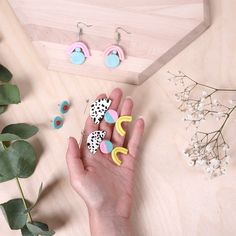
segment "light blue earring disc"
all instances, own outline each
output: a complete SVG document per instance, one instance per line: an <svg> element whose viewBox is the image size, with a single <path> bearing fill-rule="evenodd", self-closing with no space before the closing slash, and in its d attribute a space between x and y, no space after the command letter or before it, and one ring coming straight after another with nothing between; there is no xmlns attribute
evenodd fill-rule
<svg viewBox="0 0 236 236"><path fill-rule="evenodd" d="M112 51L112 53L107 56L106 55L105 62L106 66L109 68L115 68L119 66L120 64L120 58L118 56L116 51Z"/></svg>
<svg viewBox="0 0 236 236"><path fill-rule="evenodd" d="M85 61L85 56L81 50L81 48L77 48L71 53L70 58L72 63L75 64L83 64Z"/></svg>

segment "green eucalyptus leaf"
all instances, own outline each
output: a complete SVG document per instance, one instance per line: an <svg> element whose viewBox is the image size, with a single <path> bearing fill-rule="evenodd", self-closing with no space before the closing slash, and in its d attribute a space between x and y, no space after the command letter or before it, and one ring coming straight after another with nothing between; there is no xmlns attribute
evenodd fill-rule
<svg viewBox="0 0 236 236"><path fill-rule="evenodd" d="M50 236L54 235L56 233L52 230L49 230L49 229L48 225L47 225L43 223L34 221L35 222L28 222L26 225L30 232L37 235Z"/></svg>
<svg viewBox="0 0 236 236"><path fill-rule="evenodd" d="M9 133L14 134L18 136L23 139L27 139L31 137L37 133L38 132L38 128L35 126L24 123L19 123L15 124L12 124L5 127L2 131L2 133Z"/></svg>
<svg viewBox="0 0 236 236"><path fill-rule="evenodd" d="M18 87L15 85L7 84L3 84L1 85L0 86L0 105L17 104L20 102L20 93Z"/></svg>
<svg viewBox="0 0 236 236"><path fill-rule="evenodd" d="M27 227L26 224L21 230L21 232L22 236L35 236L35 234L31 233Z"/></svg>
<svg viewBox="0 0 236 236"><path fill-rule="evenodd" d="M4 82L8 82L10 81L12 77L12 73L6 68L4 66L0 64L0 81Z"/></svg>
<svg viewBox="0 0 236 236"><path fill-rule="evenodd" d="M0 134L0 142L9 141L19 140L20 138L20 137L14 134L8 133L3 133L5 134Z"/></svg>
<svg viewBox="0 0 236 236"><path fill-rule="evenodd" d="M25 209L22 199L14 199L0 205L1 211L2 209L3 214L9 225L11 229L15 229L14 230L23 228L26 223L27 219L27 215L24 213Z"/></svg>
<svg viewBox="0 0 236 236"><path fill-rule="evenodd" d="M13 143L10 147L5 150L0 152L0 182L4 182L15 178L16 177L22 178L26 178L32 175L35 169L36 165L36 155L35 151L31 145L27 142L23 140L18 140Z"/></svg>
<svg viewBox="0 0 236 236"><path fill-rule="evenodd" d="M11 165L10 160L8 158L8 154L7 150L3 149L5 150L1 150L0 155L0 183L3 182L5 182L11 180L15 178L15 175L11 172L13 172L12 168L13 168Z"/></svg>
<svg viewBox="0 0 236 236"><path fill-rule="evenodd" d="M0 114L4 113L6 111L7 107L7 105L1 105L0 108Z"/></svg>

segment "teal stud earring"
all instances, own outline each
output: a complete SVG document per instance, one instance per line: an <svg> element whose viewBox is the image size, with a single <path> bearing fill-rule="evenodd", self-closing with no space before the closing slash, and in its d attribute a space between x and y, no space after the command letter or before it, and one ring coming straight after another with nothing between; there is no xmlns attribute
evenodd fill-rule
<svg viewBox="0 0 236 236"><path fill-rule="evenodd" d="M70 103L69 102L65 100L66 101L61 102L59 105L59 109L61 114L63 114L67 113L70 107Z"/></svg>
<svg viewBox="0 0 236 236"><path fill-rule="evenodd" d="M60 129L63 125L64 122L63 121L62 117L58 116L57 116L53 119L52 123L52 127L55 129Z"/></svg>
<svg viewBox="0 0 236 236"><path fill-rule="evenodd" d="M125 55L123 50L119 45L121 39L121 35L119 31L120 29L127 33L128 34L130 34L131 33L127 31L120 27L117 27L115 31L115 38L116 44L111 45L106 48L104 52L105 58L105 65L109 68L115 68L119 66L121 62L125 60Z"/></svg>

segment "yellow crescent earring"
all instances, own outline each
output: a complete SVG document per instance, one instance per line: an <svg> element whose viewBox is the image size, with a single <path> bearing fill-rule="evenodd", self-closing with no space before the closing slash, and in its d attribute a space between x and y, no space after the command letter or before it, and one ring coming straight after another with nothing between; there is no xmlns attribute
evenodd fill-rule
<svg viewBox="0 0 236 236"><path fill-rule="evenodd" d="M125 136L126 133L122 126L122 123L125 122L131 122L132 120L132 116L122 116L118 118L115 124L115 127L117 131L121 136Z"/></svg>
<svg viewBox="0 0 236 236"><path fill-rule="evenodd" d="M127 155L128 153L128 149L127 149L123 147L117 147L113 149L112 152L112 159L116 165L120 166L122 163L120 159L118 157L118 153L123 153L121 154Z"/></svg>

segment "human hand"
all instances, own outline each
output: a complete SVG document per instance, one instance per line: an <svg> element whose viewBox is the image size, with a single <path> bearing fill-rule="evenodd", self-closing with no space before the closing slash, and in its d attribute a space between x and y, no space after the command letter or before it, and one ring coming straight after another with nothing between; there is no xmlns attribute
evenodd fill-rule
<svg viewBox="0 0 236 236"><path fill-rule="evenodd" d="M133 131L127 141L127 148L129 152L127 156L122 154L118 157L122 160L121 166L117 166L113 161L110 154L102 154L99 149L95 155L91 154L87 147L87 136L92 132L96 130L105 130L106 134L105 139L111 140L115 148L117 146L123 147L125 143L125 138L119 135L113 125L107 124L103 119L99 125L94 124L89 116L85 125L84 133L80 147L75 138L70 138L66 157L69 170L71 184L76 192L78 192L85 202L88 208L91 221L91 230L93 235L105 235L104 230L100 231L100 234L95 234L99 230L93 229L99 226L92 226L99 224L98 217L102 217L106 222L113 218L116 223L126 224L130 217L133 198L133 190L135 163L137 156L140 143L144 130L144 122L142 118L140 118L135 122ZM121 102L122 92L119 88L112 91L109 97L112 101L112 103L109 109L118 110ZM133 102L130 98L126 98L123 103L120 110L120 115L132 115ZM97 99L106 97L105 94L101 94ZM123 124L123 128L127 130L127 124ZM110 230L109 235L113 235ZM110 225L113 229L115 226ZM124 234L116 234L120 236ZM110 224L108 221L106 224Z"/></svg>

